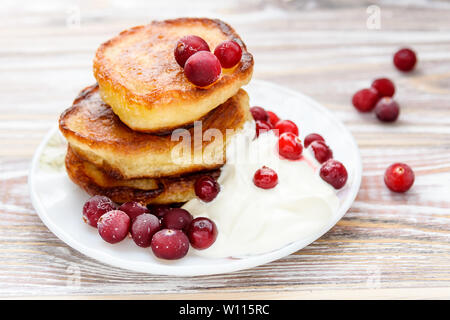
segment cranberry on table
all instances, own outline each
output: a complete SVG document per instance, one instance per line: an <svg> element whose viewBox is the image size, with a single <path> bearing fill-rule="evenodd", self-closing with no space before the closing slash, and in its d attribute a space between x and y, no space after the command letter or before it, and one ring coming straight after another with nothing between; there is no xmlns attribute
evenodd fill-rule
<svg viewBox="0 0 450 320"><path fill-rule="evenodd" d="M325 139L320 135L316 133L312 133L308 135L304 138L304 147L307 148L308 148L311 143L315 141L321 141L325 142Z"/></svg>
<svg viewBox="0 0 450 320"><path fill-rule="evenodd" d="M256 123L256 137L259 137L260 134L266 132L270 131L272 128L270 124L268 122L257 120Z"/></svg>
<svg viewBox="0 0 450 320"><path fill-rule="evenodd" d="M240 62L242 55L242 50L240 46L237 42L230 40L221 43L216 47L214 51L214 55L218 58L223 68L232 68Z"/></svg>
<svg viewBox="0 0 450 320"><path fill-rule="evenodd" d="M319 163L323 163L328 160L332 158L333 158L333 153L331 149L328 145L325 144L325 142L318 140L314 141L310 144L310 145L313 151L314 155L316 159Z"/></svg>
<svg viewBox="0 0 450 320"><path fill-rule="evenodd" d="M250 111L254 120L257 121L263 121L267 122L269 119L268 112L267 114L266 110L261 107L257 106L255 106L250 108Z"/></svg>
<svg viewBox="0 0 450 320"><path fill-rule="evenodd" d="M221 66L219 61L215 55L207 51L200 51L190 56L187 61L184 68L184 72L188 80L195 85L200 87L204 87L208 86L212 84L219 79L221 72Z"/></svg>
<svg viewBox="0 0 450 320"><path fill-rule="evenodd" d="M268 121L272 126L272 127L276 127L275 126L280 120L280 119L274 112L268 111L267 112L269 118Z"/></svg>
<svg viewBox="0 0 450 320"><path fill-rule="evenodd" d="M345 184L348 178L348 174L346 169L344 165L340 162L334 159L330 159L325 162L322 166L320 170L320 177L336 189L341 189Z"/></svg>
<svg viewBox="0 0 450 320"><path fill-rule="evenodd" d="M159 231L154 234L151 243L151 248L156 257L168 260L172 260L179 259L183 257L188 253L189 247L189 240L185 233L180 230L170 229L164 229Z"/></svg>
<svg viewBox="0 0 450 320"><path fill-rule="evenodd" d="M402 193L408 191L412 186L414 182L415 176L413 171L409 165L402 163L394 163L386 169L384 177L384 181L386 185L390 190L395 192Z"/></svg>
<svg viewBox="0 0 450 320"><path fill-rule="evenodd" d="M374 80L372 84L372 88L376 89L380 97L391 97L394 95L395 91L395 87L392 81L386 78L381 78Z"/></svg>
<svg viewBox="0 0 450 320"><path fill-rule="evenodd" d="M131 220L133 220L138 216L145 213L150 213L149 209L145 206L138 202L132 201L131 202L127 202L122 204L118 209L124 212L129 216Z"/></svg>
<svg viewBox="0 0 450 320"><path fill-rule="evenodd" d="M161 219L164 215L172 209L169 205L149 205L150 213L154 214L156 216Z"/></svg>
<svg viewBox="0 0 450 320"><path fill-rule="evenodd" d="M197 180L194 187L195 187L195 192L198 198L205 202L209 202L211 201L216 197L220 190L220 186L216 180L213 177L209 176L204 176Z"/></svg>
<svg viewBox="0 0 450 320"><path fill-rule="evenodd" d="M128 215L124 212L119 210L114 210L108 212L100 217L98 221L98 231L101 237L107 242L113 244L117 243L121 241L128 235L130 227L130 219Z"/></svg>
<svg viewBox="0 0 450 320"><path fill-rule="evenodd" d="M377 104L375 108L375 113L377 117L380 121L387 122L392 122L396 121L399 115L400 109L398 103L391 98L387 97L383 97Z"/></svg>
<svg viewBox="0 0 450 320"><path fill-rule="evenodd" d="M417 59L416 55L414 51L408 48L403 48L396 52L393 58L393 62L397 69L401 71L406 72L411 71L414 67L416 65Z"/></svg>
<svg viewBox="0 0 450 320"><path fill-rule="evenodd" d="M180 208L173 208L169 211L162 217L161 222L163 228L170 229L174 229L186 231L189 227L189 225L193 219L193 217L187 210Z"/></svg>
<svg viewBox="0 0 450 320"><path fill-rule="evenodd" d="M217 228L214 222L207 218L203 217L198 217L191 222L189 229L187 233L190 242L192 246L196 249L200 250L205 249L211 246L215 241L217 237L217 232L218 234Z"/></svg>
<svg viewBox="0 0 450 320"><path fill-rule="evenodd" d="M138 246L146 248L150 246L152 238L155 233L161 229L160 220L154 215L150 214L142 214L135 218L131 226L131 235L133 240Z"/></svg>
<svg viewBox="0 0 450 320"><path fill-rule="evenodd" d="M116 208L115 204L113 203L111 199L105 196L95 195L86 202L83 207L83 218L84 222L94 227L97 227L97 223L100 217L104 214L112 210L115 210Z"/></svg>
<svg viewBox="0 0 450 320"><path fill-rule="evenodd" d="M281 156L287 159L292 160L299 160L302 156L303 147L300 140L294 133L290 132L286 132L281 134L278 141L278 151Z"/></svg>
<svg viewBox="0 0 450 320"><path fill-rule="evenodd" d="M206 41L199 37L194 35L188 35L180 39L177 43L174 50L174 55L177 62L181 67L184 67L186 62L188 58L194 54L199 51L211 51Z"/></svg>
<svg viewBox="0 0 450 320"><path fill-rule="evenodd" d="M282 135L283 133L290 132L298 136L299 132L297 125L293 122L289 120L282 120L276 123L274 130L278 130L278 135Z"/></svg>
<svg viewBox="0 0 450 320"><path fill-rule="evenodd" d="M352 99L352 103L353 105L358 111L363 112L367 112L372 111L379 99L380 98L377 90L373 88L365 88L367 89L362 89L356 92L353 97Z"/></svg>
<svg viewBox="0 0 450 320"><path fill-rule="evenodd" d="M272 169L265 166L263 166L263 167L257 170L254 175L253 180L254 184L258 187L264 189L270 189L275 187L278 183L278 176L276 172Z"/></svg>

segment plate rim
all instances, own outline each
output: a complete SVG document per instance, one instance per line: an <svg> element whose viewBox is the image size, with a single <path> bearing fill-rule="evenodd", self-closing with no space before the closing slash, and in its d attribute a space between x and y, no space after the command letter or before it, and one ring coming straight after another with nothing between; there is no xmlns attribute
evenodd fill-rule
<svg viewBox="0 0 450 320"><path fill-rule="evenodd" d="M171 264L157 264L145 262L131 262L123 263L123 258L118 258L112 255L85 246L68 236L55 224L49 219L45 208L38 197L34 181L42 152L51 137L57 132L58 126L56 125L48 131L40 143L34 154L30 165L28 179L28 187L32 204L41 220L51 232L67 245L88 257L105 264L127 270L149 274L157 275L180 276L178 277L189 276L215 275L253 268L282 258L302 249L320 238L332 228L350 209L359 191L362 179L362 161L360 151L357 143L351 132L340 119L334 116L333 112L310 97L293 89L287 88L272 82L254 79L251 83L271 86L277 91L285 92L291 95L298 96L312 106L320 110L326 117L331 118L336 125L348 135L353 149L356 153L355 174L351 192L341 205L339 211L329 223L325 225L317 232L305 238L296 241L276 250L270 252L238 259L230 259L231 262L224 265L192 266L178 266Z"/></svg>

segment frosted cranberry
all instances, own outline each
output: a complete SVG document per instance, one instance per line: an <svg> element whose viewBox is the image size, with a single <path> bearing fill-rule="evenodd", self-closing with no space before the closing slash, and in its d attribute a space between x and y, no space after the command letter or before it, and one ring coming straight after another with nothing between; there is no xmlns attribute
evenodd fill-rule
<svg viewBox="0 0 450 320"><path fill-rule="evenodd" d="M415 52L408 48L403 48L396 52L393 58L393 62L395 66L396 66L398 70L406 72L411 71L414 67L417 61L417 58Z"/></svg>
<svg viewBox="0 0 450 320"><path fill-rule="evenodd" d="M352 102L354 106L358 111L363 112L367 112L372 111L379 99L378 91L376 89L372 88L368 88L357 91L352 98Z"/></svg>
<svg viewBox="0 0 450 320"><path fill-rule="evenodd" d="M211 201L216 197L220 190L220 186L214 178L210 176L204 176L197 180L195 184L195 192L198 198L205 202L209 202Z"/></svg>
<svg viewBox="0 0 450 320"><path fill-rule="evenodd" d="M408 191L414 183L415 177L413 170L407 164L401 163L394 163L386 169L384 177L384 181L387 187L392 191L402 193Z"/></svg>
<svg viewBox="0 0 450 320"><path fill-rule="evenodd" d="M347 180L348 176L347 171L344 165L340 162L334 159L330 159L325 162L322 166L320 170L320 177L336 189L341 189L345 184Z"/></svg>
<svg viewBox="0 0 450 320"><path fill-rule="evenodd" d="M97 223L99 218L104 214L112 210L116 210L116 207L112 200L105 196L95 195L86 202L83 207L83 218L84 222L94 227L97 227Z"/></svg>
<svg viewBox="0 0 450 320"><path fill-rule="evenodd" d="M194 54L199 51L211 51L206 41L199 37L194 35L189 35L185 36L178 41L174 50L174 55L177 62L181 67L184 67L186 62L190 56Z"/></svg>
<svg viewBox="0 0 450 320"><path fill-rule="evenodd" d="M271 125L267 122L258 120L257 122L256 120L256 135L257 137L262 133L269 131L272 129Z"/></svg>
<svg viewBox="0 0 450 320"><path fill-rule="evenodd" d="M163 259L172 260L179 259L185 256L189 249L189 239L182 231L173 229L164 229L159 231L154 234L151 243L151 248L156 257Z"/></svg>
<svg viewBox="0 0 450 320"><path fill-rule="evenodd" d="M120 210L124 212L129 216L131 220L133 220L138 216L145 213L150 213L149 209L145 206L138 202L132 201L131 202L127 202L121 205L118 210Z"/></svg>
<svg viewBox="0 0 450 320"><path fill-rule="evenodd" d="M200 250L205 249L211 246L215 241L217 237L217 232L218 234L217 228L214 222L207 218L203 217L198 217L191 222L187 235L192 246L196 249Z"/></svg>
<svg viewBox="0 0 450 320"><path fill-rule="evenodd" d="M263 108L258 106L255 106L249 109L255 121L263 121L267 122L269 119L268 113Z"/></svg>
<svg viewBox="0 0 450 320"><path fill-rule="evenodd" d="M128 215L124 212L119 210L114 210L108 212L100 217L98 221L98 231L101 237L107 242L113 244L121 241L128 235L130 227L130 219Z"/></svg>
<svg viewBox="0 0 450 320"><path fill-rule="evenodd" d="M228 40L221 43L216 47L214 51L214 55L218 58L223 68L229 68L233 67L240 62L242 55L242 50L239 44L232 40Z"/></svg>
<svg viewBox="0 0 450 320"><path fill-rule="evenodd" d="M160 221L155 215L149 214L141 214L135 218L135 219L132 223L131 230L131 234L132 238L137 245L141 247L147 248L151 245L151 241L154 234L161 229Z"/></svg>
<svg viewBox="0 0 450 320"><path fill-rule="evenodd" d="M303 149L300 139L292 132L286 132L281 134L278 141L278 148L279 154L283 157L287 159L293 160L297 160L301 158Z"/></svg>
<svg viewBox="0 0 450 320"><path fill-rule="evenodd" d="M151 213L155 215L159 218L161 219L164 215L172 209L169 205L151 205L150 207L149 205L150 211Z"/></svg>
<svg viewBox="0 0 450 320"><path fill-rule="evenodd" d="M275 126L275 130L278 130L278 134L280 135L286 132L290 132L298 136L299 132L297 125L293 122L289 120L280 120Z"/></svg>
<svg viewBox="0 0 450 320"><path fill-rule="evenodd" d="M161 221L163 228L170 229L175 229L180 230L187 231L188 228L193 218L192 216L187 210L179 208L172 208L171 210L166 213L163 217Z"/></svg>
<svg viewBox="0 0 450 320"><path fill-rule="evenodd" d="M388 97L383 97L377 104L375 108L375 113L377 117L380 121L387 122L392 122L396 120L398 118L400 110L398 103L396 102L392 99Z"/></svg>
<svg viewBox="0 0 450 320"><path fill-rule="evenodd" d="M372 88L376 89L380 97L391 97L394 95L395 91L395 87L392 81L386 78L381 78L374 80L372 84Z"/></svg>
<svg viewBox="0 0 450 320"><path fill-rule="evenodd" d="M258 187L264 189L270 189L275 187L278 183L278 176L276 172L272 169L265 166L263 166L263 167L257 170L254 175L253 180L254 184Z"/></svg>
<svg viewBox="0 0 450 320"><path fill-rule="evenodd" d="M268 111L267 112L269 118L268 122L273 126L271 127L275 127L275 126L280 120L280 119L274 112Z"/></svg>
<svg viewBox="0 0 450 320"><path fill-rule="evenodd" d="M324 138L320 135L315 133L310 133L312 134L307 135L304 140L304 147L307 148L308 148L311 143L315 141L321 141L325 142Z"/></svg>
<svg viewBox="0 0 450 320"><path fill-rule="evenodd" d="M319 163L323 163L333 157L333 155L332 151L329 146L324 143L323 141L317 140L313 142L310 145L313 151L314 155L316 159Z"/></svg>
<svg viewBox="0 0 450 320"><path fill-rule="evenodd" d="M184 69L184 72L188 80L195 85L201 87L205 87L212 84L219 79L221 72L221 66L219 61L215 55L207 51L199 51L191 56L186 62Z"/></svg>

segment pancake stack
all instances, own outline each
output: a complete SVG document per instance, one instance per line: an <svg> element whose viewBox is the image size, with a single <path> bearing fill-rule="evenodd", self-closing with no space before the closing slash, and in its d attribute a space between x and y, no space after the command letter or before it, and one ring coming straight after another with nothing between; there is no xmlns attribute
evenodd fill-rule
<svg viewBox="0 0 450 320"><path fill-rule="evenodd" d="M84 89L74 101L72 107L64 111L59 120L59 128L69 143L66 158L66 168L70 179L91 195L104 195L119 203L138 201L145 204L168 204L185 202L195 197L194 185L196 180L206 175L217 178L226 159L225 151L226 141L203 138L200 144L194 144L194 133L199 133L197 124L201 123L200 135L211 129L216 129L228 139L242 129L245 122L251 119L248 95L241 87L250 81L253 68L253 58L240 38L231 27L219 20L184 18L174 20L158 21L126 30L99 47L94 60L94 73L97 83ZM175 45L179 39L187 35L197 35L204 39L212 49L225 40L235 40L242 48L242 59L233 69L223 69L220 79L207 88L199 88L188 81L173 55ZM189 151L190 157L182 161L174 156L180 146L180 139L173 139L176 132L188 133L191 138Z"/></svg>

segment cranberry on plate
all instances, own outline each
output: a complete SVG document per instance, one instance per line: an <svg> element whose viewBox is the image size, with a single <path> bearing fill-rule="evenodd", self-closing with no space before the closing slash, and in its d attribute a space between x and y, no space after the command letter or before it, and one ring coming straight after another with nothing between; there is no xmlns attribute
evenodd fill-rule
<svg viewBox="0 0 450 320"><path fill-rule="evenodd" d="M83 218L84 222L94 227L97 227L97 223L100 217L104 214L112 210L115 210L116 208L115 204L113 203L111 199L105 196L95 195L86 202L83 207Z"/></svg>
<svg viewBox="0 0 450 320"><path fill-rule="evenodd" d="M297 125L293 122L289 120L282 120L276 123L274 130L278 130L278 135L282 135L283 133L290 132L298 136L299 132Z"/></svg>
<svg viewBox="0 0 450 320"><path fill-rule="evenodd" d="M347 180L348 176L347 170L344 165L340 162L334 159L330 159L325 162L322 166L320 170L320 177L336 189L341 189L345 184Z"/></svg>
<svg viewBox="0 0 450 320"><path fill-rule="evenodd" d="M117 243L121 241L128 235L130 227L130 219L128 215L122 211L118 210L112 210L101 216L98 222L98 231L103 240L107 242L112 244Z"/></svg>
<svg viewBox="0 0 450 320"><path fill-rule="evenodd" d="M278 141L278 151L281 156L287 159L292 160L299 160L302 156L303 147L300 140L294 133L290 132L286 132L281 134Z"/></svg>
<svg viewBox="0 0 450 320"><path fill-rule="evenodd" d="M228 40L221 43L216 47L214 51L214 55L218 58L223 68L232 68L240 62L242 55L242 50L240 46L236 41Z"/></svg>
<svg viewBox="0 0 450 320"><path fill-rule="evenodd" d="M216 197L220 190L220 186L216 180L213 177L209 176L204 176L197 180L194 187L195 188L195 192L198 198L205 202L209 202L211 201Z"/></svg>
<svg viewBox="0 0 450 320"><path fill-rule="evenodd" d="M377 104L375 108L375 113L377 117L380 121L387 122L392 122L396 121L399 115L400 110L399 106L397 102L391 98L387 97L383 97Z"/></svg>
<svg viewBox="0 0 450 320"><path fill-rule="evenodd" d="M133 240L138 246L146 248L150 246L152 238L155 233L161 229L160 220L154 215L145 213L140 215L136 217L132 223L131 230L131 235Z"/></svg>
<svg viewBox="0 0 450 320"><path fill-rule="evenodd" d="M118 209L124 212L129 216L131 220L133 220L140 215L146 213L150 213L149 209L145 206L138 202L132 201L124 203Z"/></svg>
<svg viewBox="0 0 450 320"><path fill-rule="evenodd" d="M413 171L409 165L402 163L394 163L386 169L384 177L384 181L386 185L390 190L395 192L402 193L408 191L412 186L414 182L415 176Z"/></svg>
<svg viewBox="0 0 450 320"><path fill-rule="evenodd" d="M410 71L415 67L417 60L417 59L416 55L414 51L408 48L403 48L396 52L393 58L393 62L397 69L401 71L406 72Z"/></svg>
<svg viewBox="0 0 450 320"><path fill-rule="evenodd" d="M256 137L259 137L260 134L266 132L270 131L272 128L270 124L268 122L264 121L257 120L256 123Z"/></svg>
<svg viewBox="0 0 450 320"><path fill-rule="evenodd" d="M172 208L162 217L161 222L163 228L168 229L175 229L180 230L187 231L191 222L193 219L192 215L186 210L181 208Z"/></svg>
<svg viewBox="0 0 450 320"><path fill-rule="evenodd" d="M379 99L379 95L377 90L373 88L366 88L358 91L353 95L352 102L353 105L358 111L363 112L368 112L374 109L375 106Z"/></svg>
<svg viewBox="0 0 450 320"><path fill-rule="evenodd" d="M333 158L333 153L329 146L324 142L320 140L316 140L311 143L310 146L313 151L314 155L316 159L319 163L323 163L328 160L332 158Z"/></svg>
<svg viewBox="0 0 450 320"><path fill-rule="evenodd" d="M199 51L188 58L184 67L184 72L188 80L195 85L199 87L204 87L208 86L212 84L219 79L221 72L221 66L219 61L215 55L208 51Z"/></svg>
<svg viewBox="0 0 450 320"><path fill-rule="evenodd" d="M382 97L391 97L394 95L395 91L395 87L392 81L386 78L380 78L373 81L371 87L377 90L379 96Z"/></svg>
<svg viewBox="0 0 450 320"><path fill-rule="evenodd" d="M275 113L271 111L267 111L268 117L269 117L268 121L271 125L272 127L276 127L275 126L280 120L280 118Z"/></svg>
<svg viewBox="0 0 450 320"><path fill-rule="evenodd" d="M257 121L262 121L266 122L270 119L269 118L268 114L264 108L257 106L255 106L250 108L250 111L254 120Z"/></svg>
<svg viewBox="0 0 450 320"><path fill-rule="evenodd" d="M164 215L172 209L169 205L151 205L147 208L149 208L151 213L157 216L157 217L161 219Z"/></svg>
<svg viewBox="0 0 450 320"><path fill-rule="evenodd" d="M174 50L174 55L177 62L183 69L188 58L194 54L199 51L210 51L209 47L205 40L195 35L189 35L181 38L177 43Z"/></svg>
<svg viewBox="0 0 450 320"><path fill-rule="evenodd" d="M265 166L263 166L263 167L257 170L254 175L253 180L254 184L258 187L264 189L270 189L275 187L278 183L278 176L276 172L272 169Z"/></svg>
<svg viewBox="0 0 450 320"><path fill-rule="evenodd" d="M156 257L168 260L172 260L179 259L183 257L188 253L189 247L189 240L185 233L180 230L170 229L164 229L159 231L154 234L151 243L151 248Z"/></svg>
<svg viewBox="0 0 450 320"><path fill-rule="evenodd" d="M311 143L315 141L320 141L325 142L324 138L320 135L316 133L312 133L308 135L304 138L304 147L307 148L308 148Z"/></svg>
<svg viewBox="0 0 450 320"><path fill-rule="evenodd" d="M196 249L200 250L205 249L211 246L215 241L217 237L217 232L218 234L217 228L214 222L209 219L205 217L198 217L192 221L187 233L190 242L192 246Z"/></svg>

